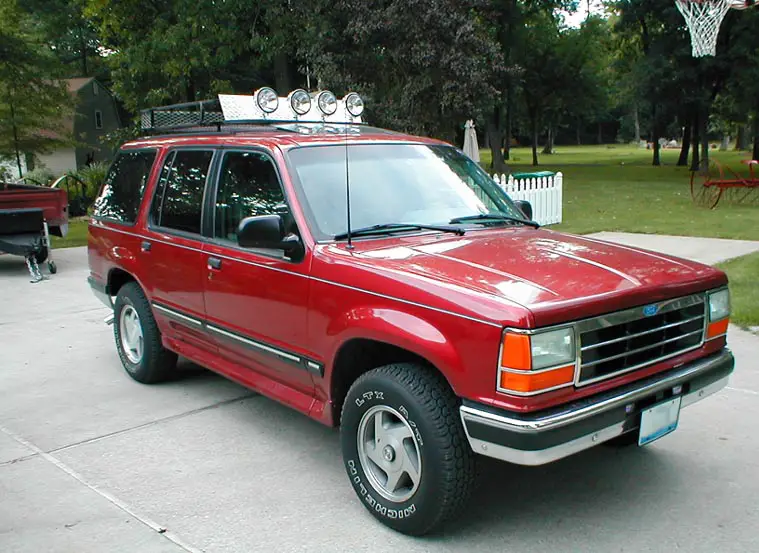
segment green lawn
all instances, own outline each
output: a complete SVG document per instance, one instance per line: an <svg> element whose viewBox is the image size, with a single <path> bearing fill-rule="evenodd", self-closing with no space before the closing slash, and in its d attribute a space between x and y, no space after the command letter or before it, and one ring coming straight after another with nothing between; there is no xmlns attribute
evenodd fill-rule
<svg viewBox="0 0 759 553"><path fill-rule="evenodd" d="M759 252L728 261L717 266L727 272L730 282L731 301L733 312L731 318L732 322L744 327L752 327L759 326Z"/></svg>
<svg viewBox="0 0 759 553"><path fill-rule="evenodd" d="M65 248L70 247L83 246L87 244L87 235L88 231L87 226L88 219L86 218L77 218L70 220L68 232L66 238L61 238L54 236L51 237L53 246L55 248Z"/></svg>
<svg viewBox="0 0 759 553"><path fill-rule="evenodd" d="M559 230L580 234L601 231L619 231L759 240L759 203L733 204L723 201L713 211L693 205L690 193L690 173L686 168L674 166L680 150L662 150L662 166L656 167L651 166L652 151L626 145L557 147L557 154L540 156L541 165L537 168L531 167L531 154L529 148L514 148L510 166L513 171L542 170L561 171L564 175L564 200L563 223L554 227ZM749 157L744 153L711 151L712 157L725 165L745 171L740 161ZM490 162L490 152L481 150L481 164L487 168ZM758 191L752 199L759 200Z"/></svg>

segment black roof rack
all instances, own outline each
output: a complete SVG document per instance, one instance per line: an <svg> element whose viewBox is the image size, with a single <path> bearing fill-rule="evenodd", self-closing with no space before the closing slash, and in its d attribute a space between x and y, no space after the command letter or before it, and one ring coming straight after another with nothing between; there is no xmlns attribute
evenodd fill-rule
<svg viewBox="0 0 759 553"><path fill-rule="evenodd" d="M142 131L161 132L176 130L220 131L225 122L219 99L202 101L192 102L145 109L141 111L141 127Z"/></svg>
<svg viewBox="0 0 759 553"><path fill-rule="evenodd" d="M153 134L222 132L239 132L257 129L262 130L276 128L281 130L305 134L328 133L335 133L338 128L365 126L366 122L300 121L293 119L266 119L244 120L233 118L226 121L221 101L216 99L175 104L141 110L141 130L149 134Z"/></svg>

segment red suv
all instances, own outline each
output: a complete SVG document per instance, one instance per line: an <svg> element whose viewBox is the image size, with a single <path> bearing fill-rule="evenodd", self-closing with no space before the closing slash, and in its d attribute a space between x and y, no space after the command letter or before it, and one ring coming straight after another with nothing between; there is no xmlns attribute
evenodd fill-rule
<svg viewBox="0 0 759 553"><path fill-rule="evenodd" d="M726 345L729 304L726 275L710 266L541 228L528 218L529 205L517 206L479 166L453 147L442 142L363 126L280 122L197 128L135 140L123 145L109 172L90 223L89 257L91 289L113 310L116 347L127 373L138 382L153 383L172 377L178 354L331 426L339 426L347 476L365 507L387 526L412 535L436 530L463 507L474 480L476 453L519 464L540 465L603 443L644 445L676 429L680 409L724 387L735 363Z"/></svg>

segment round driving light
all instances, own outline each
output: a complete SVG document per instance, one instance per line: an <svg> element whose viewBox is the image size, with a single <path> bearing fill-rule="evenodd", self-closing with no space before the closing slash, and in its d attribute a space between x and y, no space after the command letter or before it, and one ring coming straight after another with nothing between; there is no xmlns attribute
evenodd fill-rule
<svg viewBox="0 0 759 553"><path fill-rule="evenodd" d="M256 101L259 108L266 113L273 113L278 107L279 99L276 92L271 87L264 87L255 92Z"/></svg>
<svg viewBox="0 0 759 553"><path fill-rule="evenodd" d="M353 116L357 117L361 115L364 109L364 103L361 97L355 92L350 92L344 99L347 111Z"/></svg>
<svg viewBox="0 0 759 553"><path fill-rule="evenodd" d="M337 100L335 95L330 91L322 91L317 97L317 104L320 110L326 115L332 115L336 112L337 108Z"/></svg>
<svg viewBox="0 0 759 553"><path fill-rule="evenodd" d="M304 115L310 111L311 107L311 99L309 94L303 89L297 89L290 93L289 98L290 106L295 113L299 115Z"/></svg>

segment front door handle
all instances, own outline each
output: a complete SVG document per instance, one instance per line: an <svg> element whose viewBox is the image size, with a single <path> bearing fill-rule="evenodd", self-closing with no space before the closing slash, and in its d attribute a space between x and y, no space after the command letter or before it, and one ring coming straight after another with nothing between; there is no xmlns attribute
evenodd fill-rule
<svg viewBox="0 0 759 553"><path fill-rule="evenodd" d="M209 257L208 260L208 267L209 269L220 270L221 268L222 260L219 258L213 257Z"/></svg>
<svg viewBox="0 0 759 553"><path fill-rule="evenodd" d="M151 248L151 243L147 241L142 241L141 244L141 251L145 252L149 252Z"/></svg>

